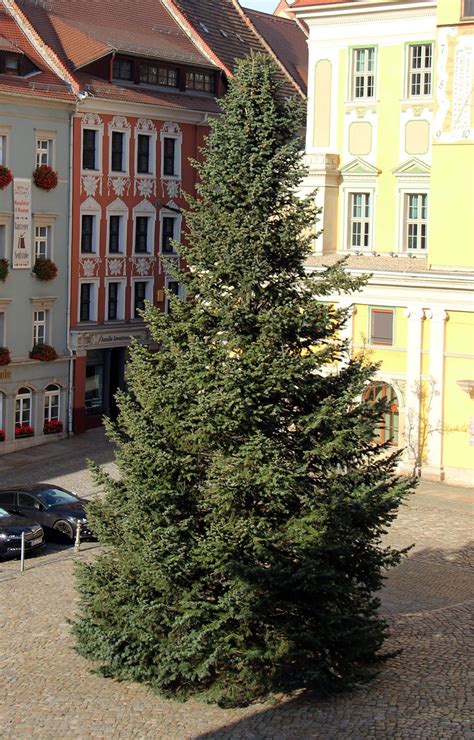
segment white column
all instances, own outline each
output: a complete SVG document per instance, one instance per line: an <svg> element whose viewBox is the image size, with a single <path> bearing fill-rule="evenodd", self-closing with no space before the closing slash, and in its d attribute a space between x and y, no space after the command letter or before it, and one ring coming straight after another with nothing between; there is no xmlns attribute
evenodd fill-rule
<svg viewBox="0 0 474 740"><path fill-rule="evenodd" d="M430 386L428 390L428 464L432 473L443 479L443 422L444 375L445 329L448 316L444 308L436 306L427 311L427 316L430 320L430 339L429 362Z"/></svg>
<svg viewBox="0 0 474 740"><path fill-rule="evenodd" d="M339 365L341 369L347 365L352 356L354 323L354 316L356 312L356 306L352 303L349 304L347 300L343 300L339 302L340 307L348 311L348 317L346 323L340 332L340 336L341 340L347 342L347 350L341 356Z"/></svg>
<svg viewBox="0 0 474 740"><path fill-rule="evenodd" d="M414 464L418 456L419 448L420 420L420 390L421 378L422 324L424 312L420 305L410 305L405 310L405 315L408 319L407 340L406 375L406 406L405 429L405 443L407 447L407 453L410 464Z"/></svg>

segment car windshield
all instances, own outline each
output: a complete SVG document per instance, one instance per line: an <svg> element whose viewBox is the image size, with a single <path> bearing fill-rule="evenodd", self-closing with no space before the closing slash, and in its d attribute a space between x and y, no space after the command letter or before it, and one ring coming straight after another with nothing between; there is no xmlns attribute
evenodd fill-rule
<svg viewBox="0 0 474 740"><path fill-rule="evenodd" d="M0 518L4 518L12 516L7 512L7 511L2 508L0 508Z"/></svg>
<svg viewBox="0 0 474 740"><path fill-rule="evenodd" d="M43 489L39 491L35 491L35 495L45 506L49 507L62 504L68 504L73 502L77 502L77 498L72 493L55 488L51 488L47 489Z"/></svg>

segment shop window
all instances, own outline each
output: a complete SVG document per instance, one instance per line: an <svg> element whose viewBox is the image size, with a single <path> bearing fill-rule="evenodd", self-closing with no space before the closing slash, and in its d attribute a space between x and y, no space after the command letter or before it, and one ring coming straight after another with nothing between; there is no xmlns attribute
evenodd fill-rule
<svg viewBox="0 0 474 740"><path fill-rule="evenodd" d="M375 431L375 439L379 444L388 443L397 447L399 443L399 411L397 397L395 391L390 385L381 382L372 384L364 393L364 400L369 403L374 403L381 400L385 400L388 406L388 410L383 415Z"/></svg>
<svg viewBox="0 0 474 740"><path fill-rule="evenodd" d="M58 386L54 384L46 386L44 397L44 422L59 421L60 415L60 390Z"/></svg>
<svg viewBox="0 0 474 740"><path fill-rule="evenodd" d="M99 351L100 352L88 353L86 369L85 400L86 413L91 414L102 414L104 406L104 364L103 353Z"/></svg>

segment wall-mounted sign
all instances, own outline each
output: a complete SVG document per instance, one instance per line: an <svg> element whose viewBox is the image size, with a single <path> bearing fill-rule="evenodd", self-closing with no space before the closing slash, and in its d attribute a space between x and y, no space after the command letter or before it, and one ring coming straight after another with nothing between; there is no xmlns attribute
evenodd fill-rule
<svg viewBox="0 0 474 740"><path fill-rule="evenodd" d="M32 241L31 226L31 180L27 179L14 178L13 190L14 206L14 225L13 242L12 269L31 269L31 245Z"/></svg>
<svg viewBox="0 0 474 740"><path fill-rule="evenodd" d="M11 378L11 371L2 369L1 371L0 369L0 380L6 380Z"/></svg>

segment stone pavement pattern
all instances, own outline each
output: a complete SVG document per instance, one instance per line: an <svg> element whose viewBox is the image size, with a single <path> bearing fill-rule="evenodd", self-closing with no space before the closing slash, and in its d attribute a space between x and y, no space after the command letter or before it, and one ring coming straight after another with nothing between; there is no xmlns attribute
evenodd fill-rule
<svg viewBox="0 0 474 740"><path fill-rule="evenodd" d="M73 651L67 619L73 617L75 605L73 566L75 557L93 559L95 544L75 556L71 550L58 550L28 560L26 573L20 574L17 562L0 563L0 686L0 738L151 738L155 739L312 738L416 738L474 740L474 703L468 669L472 668L474 587L472 555L473 530L469 491L423 482L418 492L402 510L386 540L401 547L416 542L407 559L389 575L382 597L382 609L391 622L390 649L403 648L403 653L388 661L372 683L327 700L304 696L279 703L229 711L191 701L183 704L160 699L139 684L112 682L90 672L90 665ZM54 481L83 495L92 495L93 488L89 474L84 468L85 458L92 457L113 472L112 451L99 430L77 438L37 448L33 459L24 453L0 458L0 486L16 482Z"/></svg>

